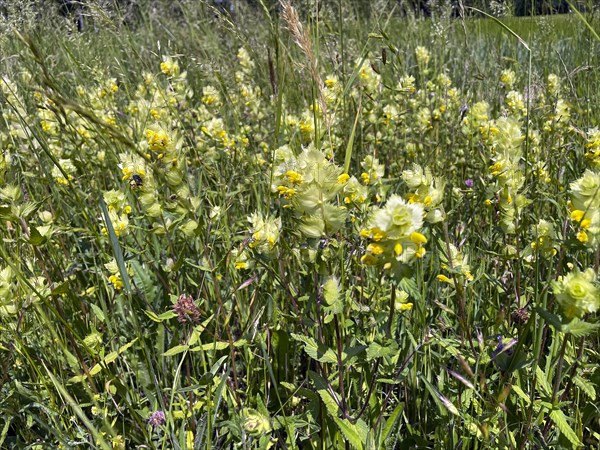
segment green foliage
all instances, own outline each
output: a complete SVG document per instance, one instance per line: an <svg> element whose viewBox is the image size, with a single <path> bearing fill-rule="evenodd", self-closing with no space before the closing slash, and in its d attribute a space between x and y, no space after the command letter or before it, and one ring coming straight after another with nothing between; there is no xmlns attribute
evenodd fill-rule
<svg viewBox="0 0 600 450"><path fill-rule="evenodd" d="M494 17L452 20L441 4L434 7L430 21L412 19L393 2L380 2L368 12L355 2L314 2L276 7L269 1L225 16L209 3L180 1L135 12L88 3L86 33L68 33L52 16L16 21L11 11L0 34L3 55L0 85L0 368L0 448L358 448L589 448L598 446L598 332L600 237L600 116L593 106L600 101L600 76L591 69L600 63L593 15L515 19Z"/></svg>

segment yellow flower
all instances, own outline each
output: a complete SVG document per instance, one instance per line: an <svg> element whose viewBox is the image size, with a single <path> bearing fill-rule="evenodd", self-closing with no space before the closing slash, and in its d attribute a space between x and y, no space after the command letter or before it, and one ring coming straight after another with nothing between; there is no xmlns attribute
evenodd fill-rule
<svg viewBox="0 0 600 450"><path fill-rule="evenodd" d="M293 184L300 184L304 181L302 175L297 172L292 170L288 170L285 174L288 178L289 182Z"/></svg>
<svg viewBox="0 0 600 450"><path fill-rule="evenodd" d="M170 137L164 130L160 129L156 131L150 129L146 129L145 134L146 140L150 149L156 152L162 152L166 150L169 145L171 141Z"/></svg>
<svg viewBox="0 0 600 450"><path fill-rule="evenodd" d="M576 222L578 223L582 221L585 215L585 211L579 210L575 210L571 212L571 219Z"/></svg>
<svg viewBox="0 0 600 450"><path fill-rule="evenodd" d="M248 217L249 222L253 225L251 230L253 242L249 243L251 248L256 248L259 253L265 254L271 252L279 239L281 224L281 218L265 217L259 213L255 213Z"/></svg>
<svg viewBox="0 0 600 450"><path fill-rule="evenodd" d="M375 227L370 230L371 236L372 239L377 242L380 241L385 238L385 232L379 228L377 227Z"/></svg>
<svg viewBox="0 0 600 450"><path fill-rule="evenodd" d="M381 245L372 243L367 246L367 251L374 255L378 255L383 254L384 250L384 249Z"/></svg>
<svg viewBox="0 0 600 450"><path fill-rule="evenodd" d="M377 258L371 254L367 253L361 257L361 261L363 264L370 265L376 265L377 263Z"/></svg>
<svg viewBox="0 0 600 450"><path fill-rule="evenodd" d="M160 64L160 68L163 73L168 77L173 77L178 75L180 70L179 67L178 63L173 60L172 58L168 57L163 57L164 61Z"/></svg>
<svg viewBox="0 0 600 450"><path fill-rule="evenodd" d="M427 243L427 238L422 234L418 232L413 232L412 234L411 232L410 238L412 242L419 245Z"/></svg>
<svg viewBox="0 0 600 450"><path fill-rule="evenodd" d="M116 275L112 274L114 275L109 276L108 281L112 284L116 291L122 289L123 285L123 281L121 280L120 276Z"/></svg>
<svg viewBox="0 0 600 450"><path fill-rule="evenodd" d="M407 197L407 201L412 204L413 203L415 203L419 201L419 197L418 194L417 194L411 193L413 194L409 194L405 197Z"/></svg>
<svg viewBox="0 0 600 450"><path fill-rule="evenodd" d="M343 173L338 177L337 182L340 184L346 184L348 181L350 177L347 173Z"/></svg>
<svg viewBox="0 0 600 450"><path fill-rule="evenodd" d="M325 83L326 87L330 89L336 86L338 82L338 80L336 76L330 75L324 80L324 85Z"/></svg>
<svg viewBox="0 0 600 450"><path fill-rule="evenodd" d="M453 280L442 274L440 274L436 277L438 281L449 284L454 285L454 284Z"/></svg>
<svg viewBox="0 0 600 450"><path fill-rule="evenodd" d="M417 62L420 66L427 66L430 60L431 55L428 49L422 46L418 46L415 50L415 54Z"/></svg>

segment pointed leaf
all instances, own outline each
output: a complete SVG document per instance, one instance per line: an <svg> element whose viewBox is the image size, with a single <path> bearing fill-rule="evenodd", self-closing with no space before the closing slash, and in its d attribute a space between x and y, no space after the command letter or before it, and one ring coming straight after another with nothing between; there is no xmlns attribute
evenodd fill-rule
<svg viewBox="0 0 600 450"><path fill-rule="evenodd" d="M318 344L313 338L305 336L292 333L291 335L294 340L304 343L304 349L309 356L314 359L320 362L327 363L337 363L337 356L335 352L331 349L322 344Z"/></svg>
<svg viewBox="0 0 600 450"><path fill-rule="evenodd" d="M579 376L575 376L573 379L574 384L578 386L591 400L596 401L596 393L594 385L589 381Z"/></svg>
<svg viewBox="0 0 600 450"><path fill-rule="evenodd" d="M163 353L163 356L174 356L189 350L189 346L187 345L178 345L168 350L167 352Z"/></svg>
<svg viewBox="0 0 600 450"><path fill-rule="evenodd" d="M399 403L396 407L392 413L388 418L382 431L380 441L383 442L387 439L394 428L399 417L404 408L404 403Z"/></svg>
<svg viewBox="0 0 600 450"><path fill-rule="evenodd" d="M560 317L547 311L542 308L536 306L536 310L541 317L549 324L553 326L555 328L561 331L563 324L561 320Z"/></svg>
<svg viewBox="0 0 600 450"><path fill-rule="evenodd" d="M393 340L389 340L385 346L383 346L376 342L372 342L367 349L366 354L367 362L377 358L393 355L397 354L398 350L397 343Z"/></svg>
<svg viewBox="0 0 600 450"><path fill-rule="evenodd" d="M355 448L361 450L363 449L363 444L366 440L366 435L362 437L358 428L355 424L350 423L347 419L340 419L334 416L334 420L340 430L349 443Z"/></svg>
<svg viewBox="0 0 600 450"><path fill-rule="evenodd" d="M538 365L536 368L536 378L538 385L542 388L544 395L548 397L551 395L552 389L546 375Z"/></svg>
<svg viewBox="0 0 600 450"><path fill-rule="evenodd" d="M589 323L575 318L569 323L564 325L562 330L563 332L571 334L576 337L581 337L589 335L598 331L600 324L594 323Z"/></svg>
<svg viewBox="0 0 600 450"><path fill-rule="evenodd" d="M575 432L568 423L567 418L561 410L557 409L553 409L550 413L550 417L559 429L564 436L573 444L573 448L581 447L583 445Z"/></svg>

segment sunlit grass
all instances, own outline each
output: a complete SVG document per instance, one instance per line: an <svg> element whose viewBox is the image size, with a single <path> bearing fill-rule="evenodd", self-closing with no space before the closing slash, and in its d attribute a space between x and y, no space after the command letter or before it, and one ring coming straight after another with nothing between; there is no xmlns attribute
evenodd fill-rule
<svg viewBox="0 0 600 450"><path fill-rule="evenodd" d="M183 3L143 13L130 25L91 7L88 31L78 35L56 20L2 33L0 210L0 350L3 356L0 390L0 448L489 448L589 448L599 445L600 416L594 405L599 387L597 322L600 221L600 133L598 129L598 42L576 16L489 19L436 16L431 20L399 18L393 3L373 12L367 21L341 2L316 10L282 5L285 15L264 7L230 18L202 4Z"/></svg>

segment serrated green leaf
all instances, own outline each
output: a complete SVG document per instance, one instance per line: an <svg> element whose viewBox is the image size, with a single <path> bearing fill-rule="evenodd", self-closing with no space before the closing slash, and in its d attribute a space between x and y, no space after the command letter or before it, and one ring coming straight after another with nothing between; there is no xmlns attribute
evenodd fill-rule
<svg viewBox="0 0 600 450"><path fill-rule="evenodd" d="M239 339L233 343L233 346L237 348L242 347L248 344L248 341L245 339Z"/></svg>
<svg viewBox="0 0 600 450"><path fill-rule="evenodd" d="M527 405L530 405L531 404L531 400L527 394L518 386L513 384L512 389Z"/></svg>
<svg viewBox="0 0 600 450"><path fill-rule="evenodd" d="M322 344L318 344L313 338L297 334L291 333L292 338L297 341L304 343L304 349L309 356L310 357L320 362L327 363L337 363L337 356L335 352L331 349Z"/></svg>
<svg viewBox="0 0 600 450"><path fill-rule="evenodd" d="M387 419L382 431L380 441L383 442L387 439L394 428L399 417L404 408L404 403L399 403L396 407L392 413Z"/></svg>
<svg viewBox="0 0 600 450"><path fill-rule="evenodd" d="M536 379L538 384L542 389L545 396L550 396L552 391L552 388L549 383L546 375L538 365L536 368Z"/></svg>
<svg viewBox="0 0 600 450"><path fill-rule="evenodd" d="M339 285L337 281L334 277L330 277L323 285L323 298L327 306L331 307L338 303L340 299L340 289Z"/></svg>
<svg viewBox="0 0 600 450"><path fill-rule="evenodd" d="M385 346L383 346L376 342L372 342L369 346L366 351L366 356L367 362L377 358L393 355L397 354L398 350L397 343L393 340L389 340Z"/></svg>
<svg viewBox="0 0 600 450"><path fill-rule="evenodd" d="M575 385L579 387L591 400L596 401L596 393L594 385L589 381L577 375L577 376L573 377L573 381Z"/></svg>
<svg viewBox="0 0 600 450"><path fill-rule="evenodd" d="M69 290L70 286L69 287L69 282L68 280L61 283L51 291L51 295L54 297L58 296L62 294L66 294Z"/></svg>
<svg viewBox="0 0 600 450"><path fill-rule="evenodd" d="M318 238L322 237L325 233L325 223L321 217L314 216L310 216L303 219L301 223L298 225L300 232L309 238Z"/></svg>
<svg viewBox="0 0 600 450"><path fill-rule="evenodd" d="M279 385L290 391L294 391L296 390L296 386L293 384L288 382L282 381L280 381Z"/></svg>
<svg viewBox="0 0 600 450"><path fill-rule="evenodd" d="M553 409L550 413L550 417L559 429L562 434L573 444L573 448L577 448L583 445L575 432L568 423L567 418L561 410L557 409Z"/></svg>
<svg viewBox="0 0 600 450"><path fill-rule="evenodd" d="M399 282L399 287L404 291L409 294L410 297L416 301L419 301L421 298L421 293L415 281L411 278L404 278Z"/></svg>
<svg viewBox="0 0 600 450"><path fill-rule="evenodd" d="M562 327L562 331L566 333L571 334L576 337L581 337L589 335L596 332L600 329L600 324L594 323L589 323L575 318L570 322L566 324Z"/></svg>
<svg viewBox="0 0 600 450"><path fill-rule="evenodd" d="M354 346L349 348L344 351L342 361L343 363L347 364L354 360L357 356L368 348L366 345L357 345L359 346Z"/></svg>
<svg viewBox="0 0 600 450"><path fill-rule="evenodd" d="M47 238L40 233L36 227L31 226L30 229L30 233L28 241L31 245L35 246L39 246L44 244L47 240Z"/></svg>
<svg viewBox="0 0 600 450"><path fill-rule="evenodd" d="M39 202L27 202L21 205L20 208L20 217L24 219L26 219L36 212L40 207L43 203L42 201L37 201Z"/></svg>
<svg viewBox="0 0 600 450"><path fill-rule="evenodd" d="M0 219L6 220L9 221L14 221L18 219L17 215L15 215L11 207L9 206L2 206L4 207L0 207Z"/></svg>
<svg viewBox="0 0 600 450"><path fill-rule="evenodd" d="M325 406L327 411L332 418L336 418L339 413L339 408L337 403L330 393L329 393L325 379L315 372L309 370L309 376L312 380L315 387L319 395Z"/></svg>
<svg viewBox="0 0 600 450"><path fill-rule="evenodd" d="M357 425L350 422L346 419L340 419L334 416L334 420L340 430L349 443L356 449L362 450L365 442L366 442L366 435L361 436L361 432Z"/></svg>
<svg viewBox="0 0 600 450"><path fill-rule="evenodd" d="M130 266L134 274L134 280L136 287L140 287L145 297L149 301L151 301L158 296L158 290L156 277L153 272L136 260L130 260Z"/></svg>
<svg viewBox="0 0 600 450"><path fill-rule="evenodd" d="M98 319L101 322L105 322L105 316L101 308L94 304L90 304L90 306L94 314Z"/></svg>
<svg viewBox="0 0 600 450"><path fill-rule="evenodd" d="M328 413L332 418L337 418L339 412L339 408L336 402L330 393L325 389L319 389L317 391L322 401L325 406Z"/></svg>

